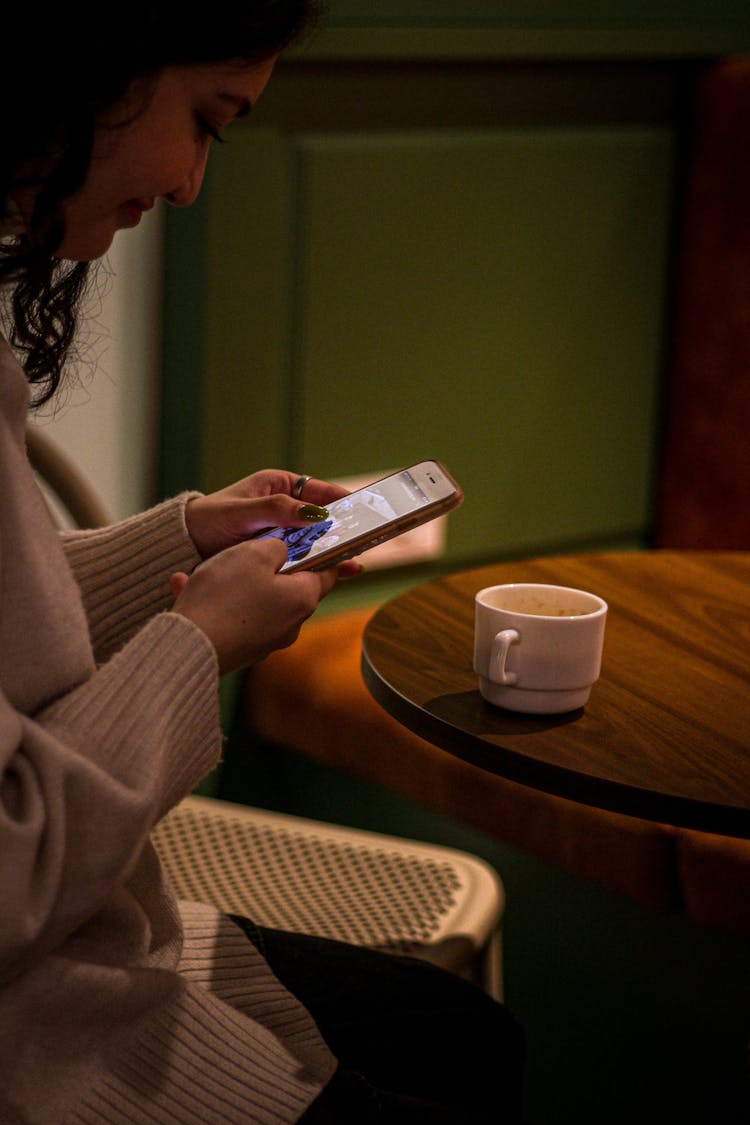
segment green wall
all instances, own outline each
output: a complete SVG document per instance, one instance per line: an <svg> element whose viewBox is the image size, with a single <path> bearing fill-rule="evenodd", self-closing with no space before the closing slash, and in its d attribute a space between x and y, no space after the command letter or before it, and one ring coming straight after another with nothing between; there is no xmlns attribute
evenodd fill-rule
<svg viewBox="0 0 750 1125"><path fill-rule="evenodd" d="M329 0L329 22L336 26L458 26L621 27L674 27L747 26L747 15L741 11L741 6L731 0L684 0L678 5L670 0L540 0L427 0Z"/></svg>
<svg viewBox="0 0 750 1125"><path fill-rule="evenodd" d="M328 53L325 33L306 51L283 61L251 120L233 126L228 144L215 152L199 208L168 214L162 492L186 485L214 488L257 467L273 463L323 476L384 472L427 456L444 460L465 487L466 504L450 518L446 565L464 565L500 555L643 543L649 534L670 308L674 224L681 185L679 172L693 75L702 62L691 54L657 58L507 58L499 41L485 58L450 57L446 40L433 61L411 58L396 44L391 58L363 58L371 33L363 29Z"/></svg>
<svg viewBox="0 0 750 1125"><path fill-rule="evenodd" d="M719 3L664 4L363 4L333 0L325 27L284 58L251 118L232 126L228 144L215 149L199 204L187 211L169 209L166 230L160 493L218 487L260 466L277 465L322 476L383 473L428 456L444 460L464 487L466 504L449 518L446 555L432 568L473 565L489 558L649 543L661 434L662 389L669 351L675 251L695 77L720 54L750 48L750 14Z"/></svg>

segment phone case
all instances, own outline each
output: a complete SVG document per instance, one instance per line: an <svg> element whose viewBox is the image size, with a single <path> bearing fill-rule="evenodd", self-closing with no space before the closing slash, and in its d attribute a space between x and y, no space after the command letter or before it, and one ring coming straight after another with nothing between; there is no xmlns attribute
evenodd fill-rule
<svg viewBox="0 0 750 1125"><path fill-rule="evenodd" d="M301 559L284 567L284 573L292 573L303 570L317 571L325 569L358 555L409 530L457 508L463 501L463 493L455 480L440 462L434 462L455 489L451 494L415 511L406 513L385 525L370 532L366 532L345 544L333 547L329 550L314 556ZM390 479L384 476L380 481ZM373 486L381 482L375 481Z"/></svg>

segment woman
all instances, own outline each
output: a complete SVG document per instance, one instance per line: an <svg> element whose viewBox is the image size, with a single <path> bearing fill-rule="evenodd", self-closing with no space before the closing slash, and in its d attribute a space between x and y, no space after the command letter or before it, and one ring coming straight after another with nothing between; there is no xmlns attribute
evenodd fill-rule
<svg viewBox="0 0 750 1125"><path fill-rule="evenodd" d="M314 525L340 490L314 479L295 497L296 474L266 470L212 496L185 493L137 517L96 532L55 533L25 456L24 430L29 404L47 401L59 384L90 262L106 253L117 230L133 226L158 199L187 207L199 192L210 145L261 96L279 51L300 33L311 13L304 0L258 0L189 18L170 4L147 4L131 11L114 30L91 27L87 6L71 4L11 13L4 20L1 277L7 341L0 341L0 721L0 1123L183 1123L464 1122L517 1119L521 1060L520 1036L506 1010L458 979L413 962L264 930L206 907L175 903L148 837L152 826L216 765L221 743L217 703L219 674L254 663L289 642L337 579L335 573L277 575L287 551L276 538L252 539L261 527Z"/></svg>

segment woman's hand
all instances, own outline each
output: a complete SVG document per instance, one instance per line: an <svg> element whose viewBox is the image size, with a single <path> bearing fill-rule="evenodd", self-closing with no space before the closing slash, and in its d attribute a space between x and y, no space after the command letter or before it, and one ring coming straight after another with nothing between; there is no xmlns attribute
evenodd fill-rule
<svg viewBox="0 0 750 1125"><path fill-rule="evenodd" d="M286 546L276 538L253 538L261 532L275 526L302 527L328 516L324 505L348 493L344 488L311 478L305 483L303 496L296 500L291 494L298 476L288 472L266 469L211 495L195 497L186 504L185 521L197 550L204 560L189 577L180 571L169 579L175 601L172 609L188 618L202 630L216 648L221 674L259 662L273 651L293 643L302 625L339 578L359 574L361 566L354 559L322 572L277 573L287 558Z"/></svg>
<svg viewBox="0 0 750 1125"><path fill-rule="evenodd" d="M241 542L221 551L198 566L190 577L183 573L174 574L169 582L175 599L173 610L189 619L204 632L216 650L222 674L257 663L275 650L292 644L305 620L313 613L319 602L332 588L338 575L335 569L318 572L277 573L287 557L286 547L279 540L270 538Z"/></svg>
<svg viewBox="0 0 750 1125"><path fill-rule="evenodd" d="M301 499L294 499L291 493L298 476L290 472L264 469L218 492L190 500L186 506L185 517L189 533L200 555L206 559L227 548L250 538L267 528L278 526L301 527L326 517L325 505L348 493L344 488L311 478L306 482ZM320 509L318 514L310 509Z"/></svg>

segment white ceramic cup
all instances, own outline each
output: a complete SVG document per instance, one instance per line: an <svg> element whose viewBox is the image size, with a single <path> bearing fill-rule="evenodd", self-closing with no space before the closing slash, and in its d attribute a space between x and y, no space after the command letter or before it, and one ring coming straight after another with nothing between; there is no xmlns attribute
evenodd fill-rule
<svg viewBox="0 0 750 1125"><path fill-rule="evenodd" d="M554 714L568 712L581 707L588 701L592 687L600 673L607 608L606 602L594 594L568 587L528 583L516 583L486 587L475 595L474 669L478 676L481 695L490 703L513 711L538 714Z"/></svg>

